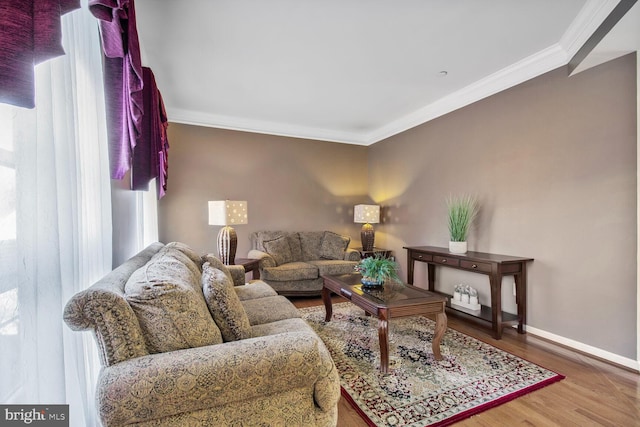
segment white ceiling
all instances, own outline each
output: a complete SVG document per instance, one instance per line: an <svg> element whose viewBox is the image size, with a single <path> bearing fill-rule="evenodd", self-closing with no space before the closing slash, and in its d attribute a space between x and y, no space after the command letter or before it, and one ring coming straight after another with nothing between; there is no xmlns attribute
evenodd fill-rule
<svg viewBox="0 0 640 427"><path fill-rule="evenodd" d="M170 121L263 133L368 145L566 64L616 5L618 0L189 0L136 0L136 9L143 64L153 70L164 100Z"/></svg>

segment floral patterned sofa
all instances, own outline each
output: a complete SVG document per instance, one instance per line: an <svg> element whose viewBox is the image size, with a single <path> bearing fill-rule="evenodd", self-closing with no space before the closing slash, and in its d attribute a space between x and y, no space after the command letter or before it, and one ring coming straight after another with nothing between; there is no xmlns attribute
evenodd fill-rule
<svg viewBox="0 0 640 427"><path fill-rule="evenodd" d="M352 273L360 258L359 252L353 249L349 249L350 237L340 235L330 231L257 231L250 234L252 248L248 254L249 258L260 259L260 278L274 289L279 295L294 296L320 295L323 284L322 275L335 275Z"/></svg>
<svg viewBox="0 0 640 427"><path fill-rule="evenodd" d="M92 330L100 352L102 365L96 392L99 416L104 426L182 426L279 425L331 426L337 424L337 405L340 395L339 380L335 366L324 344L311 328L300 318L296 307L261 280L246 284L243 266L225 266L212 255L201 256L183 244L174 242L166 245L159 243L152 244L89 288L73 296L65 307L64 320L72 330Z"/></svg>

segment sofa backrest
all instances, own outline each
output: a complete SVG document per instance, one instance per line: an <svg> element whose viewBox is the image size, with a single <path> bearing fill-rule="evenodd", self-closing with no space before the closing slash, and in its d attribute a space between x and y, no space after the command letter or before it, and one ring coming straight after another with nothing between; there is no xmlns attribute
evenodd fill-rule
<svg viewBox="0 0 640 427"><path fill-rule="evenodd" d="M285 238L289 244L289 248L291 256L291 261L308 261L317 260L325 258L334 259L343 259L344 255L341 257L337 257L334 250L333 256L327 256L327 252L328 248L335 248L335 241L332 247L328 246L331 240L336 237L340 240L344 247L341 248L343 253L347 247L351 238L328 231L302 231L298 232L284 231L257 231L250 234L250 238L253 249L268 253L276 258L281 258L272 252L274 245L269 244L280 239Z"/></svg>

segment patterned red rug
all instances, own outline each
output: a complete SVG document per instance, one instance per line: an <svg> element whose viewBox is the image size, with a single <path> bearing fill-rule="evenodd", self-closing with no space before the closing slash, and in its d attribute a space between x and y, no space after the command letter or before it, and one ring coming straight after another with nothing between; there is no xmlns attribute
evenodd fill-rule
<svg viewBox="0 0 640 427"><path fill-rule="evenodd" d="M365 316L362 310L350 303L340 303L333 306L332 322L324 322L325 311L323 306L300 309L302 316L322 338L331 353L340 374L343 395L370 426L446 426L560 380L563 376L449 328L441 342L442 361L435 361L431 349L431 344L435 322L421 316L393 319L389 323L390 373L382 374L379 370L379 348L377 332L377 319Z"/></svg>

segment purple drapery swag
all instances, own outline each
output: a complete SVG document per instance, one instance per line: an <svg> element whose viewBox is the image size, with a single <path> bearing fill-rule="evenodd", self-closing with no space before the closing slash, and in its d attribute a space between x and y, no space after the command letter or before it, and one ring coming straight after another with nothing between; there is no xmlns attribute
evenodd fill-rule
<svg viewBox="0 0 640 427"><path fill-rule="evenodd" d="M61 22L61 16L75 9L80 8L80 0L2 0L0 4L0 102L26 108L35 108L35 85L34 66L44 61L64 54L61 42L62 37Z"/></svg>
<svg viewBox="0 0 640 427"><path fill-rule="evenodd" d="M143 109L143 76L134 5L134 0L90 0L89 5L90 12L99 20L104 59L105 100L106 104L111 179L122 179L131 166L132 155L141 132Z"/></svg>
<svg viewBox="0 0 640 427"><path fill-rule="evenodd" d="M152 70L147 67L143 67L143 80L144 84L143 93L144 109L145 113L143 117L141 138L134 150L132 172L132 190L147 190L150 181L156 177L158 199L166 193L167 171L167 156L169 146L167 136L168 121L161 95L157 87Z"/></svg>
<svg viewBox="0 0 640 427"><path fill-rule="evenodd" d="M157 88L153 74L150 69L142 66L135 14L134 0L89 0L89 9L99 21L104 58L105 91L111 179L122 179L127 171L131 168L131 189L136 190L148 190L149 181L157 177L158 199L166 193L168 143L166 130L168 122L161 95Z"/></svg>

